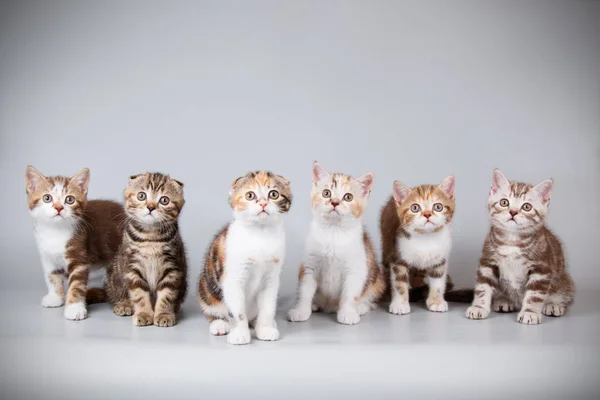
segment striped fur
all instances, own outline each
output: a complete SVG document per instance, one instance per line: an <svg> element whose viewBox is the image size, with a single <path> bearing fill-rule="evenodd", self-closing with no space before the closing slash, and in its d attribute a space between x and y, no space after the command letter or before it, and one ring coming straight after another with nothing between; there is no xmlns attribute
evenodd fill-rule
<svg viewBox="0 0 600 400"><path fill-rule="evenodd" d="M113 310L117 315L126 316L133 315L133 323L137 326L154 325L164 327L176 325L177 314L185 298L187 287L187 264L184 244L179 232L178 217L184 203L182 183L160 173L147 173L142 175L132 176L125 192L126 211L127 219L123 233L123 239L116 258L109 268L107 290L108 298Z"/></svg>

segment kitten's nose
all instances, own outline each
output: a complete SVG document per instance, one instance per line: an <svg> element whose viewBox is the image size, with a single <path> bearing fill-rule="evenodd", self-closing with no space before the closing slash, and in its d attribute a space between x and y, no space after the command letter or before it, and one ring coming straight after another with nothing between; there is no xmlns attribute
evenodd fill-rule
<svg viewBox="0 0 600 400"><path fill-rule="evenodd" d="M59 215L60 213L60 212L65 208L59 205L54 207L57 211Z"/></svg>
<svg viewBox="0 0 600 400"><path fill-rule="evenodd" d="M149 205L147 207L150 213L154 210L157 209L153 206Z"/></svg>
<svg viewBox="0 0 600 400"><path fill-rule="evenodd" d="M266 208L267 204L265 203L260 203L259 205L261 206L263 210Z"/></svg>
<svg viewBox="0 0 600 400"><path fill-rule="evenodd" d="M423 215L426 219L429 219L431 216L432 215L431 212L427 211L428 212L424 212Z"/></svg>
<svg viewBox="0 0 600 400"><path fill-rule="evenodd" d="M332 200L331 203L334 208L336 208L340 203L340 201L338 200Z"/></svg>
<svg viewBox="0 0 600 400"><path fill-rule="evenodd" d="M518 211L510 210L509 212L511 215L513 217L518 214Z"/></svg>

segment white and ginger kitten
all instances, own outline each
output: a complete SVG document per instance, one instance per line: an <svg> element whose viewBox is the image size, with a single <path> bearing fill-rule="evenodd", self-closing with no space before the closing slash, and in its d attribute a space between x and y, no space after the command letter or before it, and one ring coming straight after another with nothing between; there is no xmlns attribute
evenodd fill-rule
<svg viewBox="0 0 600 400"><path fill-rule="evenodd" d="M357 179L347 175L328 172L316 161L313 166L312 208L314 217L311 223L307 243L307 259L305 264L300 267L297 305L287 313L290 321L306 321L313 311L337 312L337 322L349 325L359 323L360 317L372 309L385 290L385 282L377 261L371 241L363 228L362 217L373 184L374 174L368 173Z"/></svg>
<svg viewBox="0 0 600 400"><path fill-rule="evenodd" d="M251 338L249 327L254 324L256 336L260 340L271 341L278 340L279 334L275 318L281 268L285 253L285 234L282 217L290 209L292 198L290 183L287 179L268 171L249 172L236 180L231 184L229 201L233 211L234 220L217 234L207 251L204 262L204 268L200 276L198 287L198 299L201 307L210 322L210 332L214 335L227 335L228 343L237 345L248 344Z"/></svg>

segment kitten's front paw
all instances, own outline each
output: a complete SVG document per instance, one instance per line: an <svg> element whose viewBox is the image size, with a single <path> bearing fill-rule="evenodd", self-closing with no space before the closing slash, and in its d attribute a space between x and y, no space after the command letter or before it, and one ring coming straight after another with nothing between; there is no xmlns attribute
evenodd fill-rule
<svg viewBox="0 0 600 400"><path fill-rule="evenodd" d="M478 306L472 306L467 309L466 313L466 317L470 319L475 320L486 319L488 316L490 311Z"/></svg>
<svg viewBox="0 0 600 400"><path fill-rule="evenodd" d="M566 311L566 307L560 305L552 304L547 304L544 308L543 310L543 314L547 316L551 316L558 317L563 315Z"/></svg>
<svg viewBox="0 0 600 400"><path fill-rule="evenodd" d="M153 317L154 316L149 313L143 312L138 313L140 314L135 314L132 319L135 326L145 326L152 325L153 323Z"/></svg>
<svg viewBox="0 0 600 400"><path fill-rule="evenodd" d="M227 343L234 345L244 345L250 343L250 332L248 328L244 327L245 328L236 327L230 331L227 337Z"/></svg>
<svg viewBox="0 0 600 400"><path fill-rule="evenodd" d="M76 303L70 304L65 307L64 314L65 318L69 320L82 320L87 318L87 313L86 304L79 302L81 303Z"/></svg>
<svg viewBox="0 0 600 400"><path fill-rule="evenodd" d="M299 308L292 308L288 313L288 319L293 322L300 322L308 320L311 314L311 309Z"/></svg>
<svg viewBox="0 0 600 400"><path fill-rule="evenodd" d="M256 326L255 329L256 335L259 340L268 341L275 341L279 339L279 332L277 328L272 326L267 326L261 325L263 326Z"/></svg>
<svg viewBox="0 0 600 400"><path fill-rule="evenodd" d="M447 312L448 310L448 303L444 300L438 299L434 299L436 300L427 300L426 304L427 304L428 309L433 312Z"/></svg>
<svg viewBox="0 0 600 400"><path fill-rule="evenodd" d="M43 307L50 308L59 307L63 305L64 305L64 298L54 293L48 293L48 294L44 296L41 303Z"/></svg>
<svg viewBox="0 0 600 400"><path fill-rule="evenodd" d="M541 314L539 313L528 311L523 311L519 312L517 320L521 323L531 325L541 324Z"/></svg>
<svg viewBox="0 0 600 400"><path fill-rule="evenodd" d="M228 334L230 330L230 326L228 322L224 320L220 319L215 319L217 320L214 320L210 323L209 330L211 334L216 336L220 336Z"/></svg>
<svg viewBox="0 0 600 400"><path fill-rule="evenodd" d="M360 316L357 310L353 308L347 308L343 309L340 309L337 314L337 321L342 324L349 325L353 325L359 323L360 319Z"/></svg>
<svg viewBox="0 0 600 400"><path fill-rule="evenodd" d="M402 315L409 314L411 310L410 305L408 302L404 303L400 301L395 301L390 304L389 308L389 312L393 314L400 315Z"/></svg>
<svg viewBox="0 0 600 400"><path fill-rule="evenodd" d="M154 316L154 324L155 326L164 327L171 327L175 325L176 323L176 317L174 314L168 313L162 313Z"/></svg>
<svg viewBox="0 0 600 400"><path fill-rule="evenodd" d="M123 304L119 303L121 304L116 304L112 309L115 314L121 316L129 316L133 315L133 308L128 304Z"/></svg>
<svg viewBox="0 0 600 400"><path fill-rule="evenodd" d="M493 308L495 312L502 313L507 313L512 312L516 309L515 308L511 303L505 300L497 300L493 302Z"/></svg>

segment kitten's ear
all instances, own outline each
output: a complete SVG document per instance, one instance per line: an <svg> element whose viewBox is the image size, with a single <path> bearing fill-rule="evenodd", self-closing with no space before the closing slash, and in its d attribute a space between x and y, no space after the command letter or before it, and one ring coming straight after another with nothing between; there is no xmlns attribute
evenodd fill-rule
<svg viewBox="0 0 600 400"><path fill-rule="evenodd" d="M26 190L28 194L32 193L39 189L42 183L46 181L46 178L36 169L32 166L28 166L26 170L25 179L26 177Z"/></svg>
<svg viewBox="0 0 600 400"><path fill-rule="evenodd" d="M532 188L531 191L536 194L545 205L549 203L552 192L553 184L553 179L549 179L540 183Z"/></svg>
<svg viewBox="0 0 600 400"><path fill-rule="evenodd" d="M362 188L363 192L363 196L368 196L370 193L373 185L374 179L374 174L371 172L368 173L356 179L360 184Z"/></svg>
<svg viewBox="0 0 600 400"><path fill-rule="evenodd" d="M176 184L182 188L184 187L184 185L181 181L174 179L172 179Z"/></svg>
<svg viewBox="0 0 600 400"><path fill-rule="evenodd" d="M316 184L321 180L326 178L330 176L328 172L321 164L316 161L314 161L313 166L313 183Z"/></svg>
<svg viewBox="0 0 600 400"><path fill-rule="evenodd" d="M242 176L233 181L230 187L229 194L230 198L232 196L235 191L235 190L237 186L244 177L245 179L245 176Z"/></svg>
<svg viewBox="0 0 600 400"><path fill-rule="evenodd" d="M446 177L438 187L443 191L450 197L454 197L455 185L455 178L453 175L449 175L451 176Z"/></svg>
<svg viewBox="0 0 600 400"><path fill-rule="evenodd" d="M490 195L497 193L500 189L506 192L510 192L510 183L499 169L495 169L493 173L493 179L491 188Z"/></svg>
<svg viewBox="0 0 600 400"><path fill-rule="evenodd" d="M395 181L393 185L393 196L396 202L400 204L406 199L411 192L412 191L409 187L398 181Z"/></svg>
<svg viewBox="0 0 600 400"><path fill-rule="evenodd" d="M69 179L69 184L77 187L81 191L85 194L87 194L89 182L90 182L90 172L88 168L85 168Z"/></svg>
<svg viewBox="0 0 600 400"><path fill-rule="evenodd" d="M138 179L138 178L143 176L145 174L135 174L137 175L132 175L129 177L130 181L132 181Z"/></svg>
<svg viewBox="0 0 600 400"><path fill-rule="evenodd" d="M280 175L276 175L277 177L283 181L286 185L290 185L291 182L287 179L284 177Z"/></svg>

